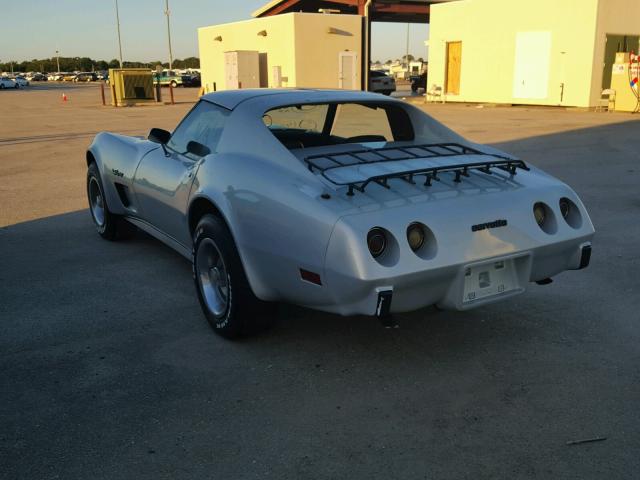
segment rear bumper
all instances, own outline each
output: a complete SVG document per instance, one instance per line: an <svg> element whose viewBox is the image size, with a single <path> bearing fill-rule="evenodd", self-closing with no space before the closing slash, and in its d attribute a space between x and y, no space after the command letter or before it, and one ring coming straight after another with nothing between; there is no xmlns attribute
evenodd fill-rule
<svg viewBox="0 0 640 480"><path fill-rule="evenodd" d="M585 238L571 241L548 245L534 249L493 257L489 257L452 265L381 278L361 278L354 274L350 276L333 272L327 272L327 286L332 302L328 305L317 305L312 307L322 310L343 315L368 315L383 316L388 314L415 310L431 305L437 305L441 308L451 310L466 310L507 299L524 292L529 283L552 277L566 270L576 270L584 268L589 264L591 253L591 242ZM465 274L469 268L502 261L510 261L515 269L515 284L507 291L475 300L465 300Z"/></svg>

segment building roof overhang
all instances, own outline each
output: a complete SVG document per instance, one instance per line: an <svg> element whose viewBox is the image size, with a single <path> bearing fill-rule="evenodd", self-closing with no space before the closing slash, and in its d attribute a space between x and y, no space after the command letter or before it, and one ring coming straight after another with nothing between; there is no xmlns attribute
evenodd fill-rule
<svg viewBox="0 0 640 480"><path fill-rule="evenodd" d="M321 10L344 14L365 15L365 7L368 0L272 0L253 13L253 17L264 17L293 12L317 13ZM372 21L380 22L421 23L429 23L430 6L435 3L440 3L452 0L371 0L369 8L369 15Z"/></svg>

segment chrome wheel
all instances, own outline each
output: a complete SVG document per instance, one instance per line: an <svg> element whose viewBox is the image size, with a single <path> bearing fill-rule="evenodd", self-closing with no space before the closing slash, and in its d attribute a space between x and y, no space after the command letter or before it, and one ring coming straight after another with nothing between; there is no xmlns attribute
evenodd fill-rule
<svg viewBox="0 0 640 480"><path fill-rule="evenodd" d="M199 285L206 304L209 310L217 317L223 316L227 310L229 302L229 282L224 262L220 251L211 238L204 238L199 246L196 255L196 273Z"/></svg>
<svg viewBox="0 0 640 480"><path fill-rule="evenodd" d="M105 209L103 197L97 180L95 177L91 177L89 184L89 201L92 215L96 224L100 227L104 226L105 222Z"/></svg>

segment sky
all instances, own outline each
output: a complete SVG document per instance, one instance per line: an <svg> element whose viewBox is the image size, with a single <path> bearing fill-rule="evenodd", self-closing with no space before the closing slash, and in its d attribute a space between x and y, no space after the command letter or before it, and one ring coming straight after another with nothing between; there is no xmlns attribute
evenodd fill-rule
<svg viewBox="0 0 640 480"><path fill-rule="evenodd" d="M118 57L118 50L115 8L115 0L0 0L0 62L30 60L34 58L48 58L54 56L57 49L63 57L87 57L108 60ZM170 0L172 45L174 58L198 56L197 27L249 19L253 11L265 4L268 0ZM164 14L164 0L119 0L119 7L123 57L126 61L168 61L166 22ZM392 24L374 23L372 29L372 60L393 60L405 54L407 24ZM424 43L428 35L428 26L424 24L411 24L409 53L417 57L426 57L427 52Z"/></svg>

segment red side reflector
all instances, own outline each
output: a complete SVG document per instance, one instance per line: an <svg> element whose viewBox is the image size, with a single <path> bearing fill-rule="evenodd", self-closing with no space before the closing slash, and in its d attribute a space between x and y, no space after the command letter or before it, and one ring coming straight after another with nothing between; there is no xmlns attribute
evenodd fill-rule
<svg viewBox="0 0 640 480"><path fill-rule="evenodd" d="M316 273L304 269L300 269L301 278L304 280L317 285L322 285L320 275Z"/></svg>

